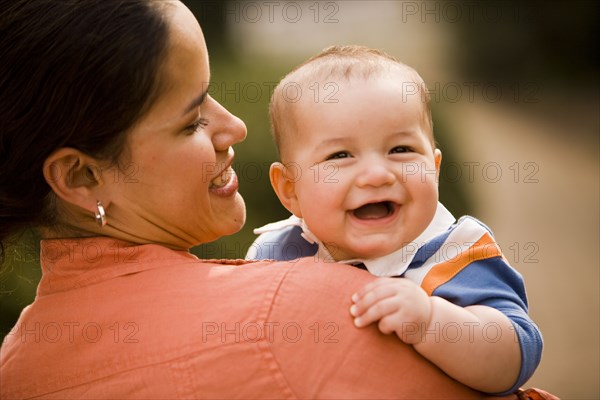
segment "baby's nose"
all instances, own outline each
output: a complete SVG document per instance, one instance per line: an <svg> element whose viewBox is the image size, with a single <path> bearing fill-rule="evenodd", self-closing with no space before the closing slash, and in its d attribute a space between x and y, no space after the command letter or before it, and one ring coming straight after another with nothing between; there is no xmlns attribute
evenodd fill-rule
<svg viewBox="0 0 600 400"><path fill-rule="evenodd" d="M368 187L366 186L376 187L393 184L396 180L396 176L392 170L387 165L384 160L381 162L370 162L363 165L361 170L356 179L357 186L362 187Z"/></svg>

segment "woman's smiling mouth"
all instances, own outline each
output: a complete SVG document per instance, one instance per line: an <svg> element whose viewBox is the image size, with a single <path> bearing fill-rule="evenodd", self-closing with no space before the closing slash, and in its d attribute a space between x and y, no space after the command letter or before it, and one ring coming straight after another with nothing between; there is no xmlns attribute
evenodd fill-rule
<svg viewBox="0 0 600 400"><path fill-rule="evenodd" d="M236 193L238 188L238 181L237 176L235 172L231 166L227 167L229 168L224 169L222 173L216 177L210 182L209 191L214 194L221 196L229 196Z"/></svg>

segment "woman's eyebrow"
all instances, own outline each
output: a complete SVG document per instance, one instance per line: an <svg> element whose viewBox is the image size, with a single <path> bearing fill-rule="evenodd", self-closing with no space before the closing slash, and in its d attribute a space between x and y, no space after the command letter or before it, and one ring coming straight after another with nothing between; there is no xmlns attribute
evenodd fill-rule
<svg viewBox="0 0 600 400"><path fill-rule="evenodd" d="M201 95L196 98L187 106L182 115L182 116L185 115L202 104L205 100L207 96L208 92L207 88Z"/></svg>

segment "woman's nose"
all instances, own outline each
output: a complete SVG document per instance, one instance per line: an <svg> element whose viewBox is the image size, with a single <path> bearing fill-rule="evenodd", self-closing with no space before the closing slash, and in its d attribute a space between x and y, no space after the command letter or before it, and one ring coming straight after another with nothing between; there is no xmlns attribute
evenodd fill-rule
<svg viewBox="0 0 600 400"><path fill-rule="evenodd" d="M356 178L356 184L360 187L378 187L386 185L390 185L394 183L396 179L396 176L386 163L385 160L377 161L372 161L367 162L366 161L361 165L361 169Z"/></svg>
<svg viewBox="0 0 600 400"><path fill-rule="evenodd" d="M215 100L209 97L207 100L211 109L208 117L209 121L209 126L212 131L212 140L215 150L220 151L227 151L229 147L244 140L247 134L246 124L240 119L232 114L219 103Z"/></svg>

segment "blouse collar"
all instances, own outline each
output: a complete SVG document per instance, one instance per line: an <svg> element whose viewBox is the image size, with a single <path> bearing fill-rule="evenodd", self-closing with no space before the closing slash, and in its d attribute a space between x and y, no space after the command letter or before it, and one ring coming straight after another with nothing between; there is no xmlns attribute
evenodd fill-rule
<svg viewBox="0 0 600 400"><path fill-rule="evenodd" d="M40 256L42 271L42 277L37 290L37 297L98 283L116 277L135 273L165 265L164 260L198 260L195 256L184 250L174 250L155 244L146 244L140 245L109 237L91 237L87 238L59 239L42 240Z"/></svg>

